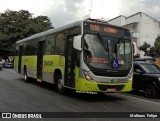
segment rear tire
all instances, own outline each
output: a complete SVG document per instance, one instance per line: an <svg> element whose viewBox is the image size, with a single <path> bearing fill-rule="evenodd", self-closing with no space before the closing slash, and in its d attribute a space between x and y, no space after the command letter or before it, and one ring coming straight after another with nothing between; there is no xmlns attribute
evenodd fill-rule
<svg viewBox="0 0 160 121"><path fill-rule="evenodd" d="M153 85L151 84L145 84L144 87L144 91L143 89L145 97L150 98L155 98L156 96L156 91Z"/></svg>
<svg viewBox="0 0 160 121"><path fill-rule="evenodd" d="M27 82L28 82L27 71L26 67L24 70L24 81Z"/></svg>

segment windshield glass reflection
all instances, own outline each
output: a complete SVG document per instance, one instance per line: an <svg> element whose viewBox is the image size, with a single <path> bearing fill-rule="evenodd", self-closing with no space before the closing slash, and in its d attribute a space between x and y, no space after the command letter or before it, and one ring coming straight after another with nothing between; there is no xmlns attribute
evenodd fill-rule
<svg viewBox="0 0 160 121"><path fill-rule="evenodd" d="M83 52L84 50L84 59L86 63L90 66L94 68L105 69L111 69L116 68L116 70L125 70L131 68L132 65L131 64L132 59L131 54L131 41L129 40L127 40L116 38L104 36L98 34L96 35L86 34L84 37ZM114 67L114 63L118 65L117 66L115 65Z"/></svg>

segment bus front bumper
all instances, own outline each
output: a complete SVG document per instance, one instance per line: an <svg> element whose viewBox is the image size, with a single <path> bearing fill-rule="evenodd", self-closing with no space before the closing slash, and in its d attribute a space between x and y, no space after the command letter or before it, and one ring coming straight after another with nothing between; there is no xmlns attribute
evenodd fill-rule
<svg viewBox="0 0 160 121"><path fill-rule="evenodd" d="M83 78L80 78L80 79L76 81L76 88L74 88L78 91L91 92L130 92L132 89L132 81L129 81L125 83L100 83L93 81L89 81Z"/></svg>

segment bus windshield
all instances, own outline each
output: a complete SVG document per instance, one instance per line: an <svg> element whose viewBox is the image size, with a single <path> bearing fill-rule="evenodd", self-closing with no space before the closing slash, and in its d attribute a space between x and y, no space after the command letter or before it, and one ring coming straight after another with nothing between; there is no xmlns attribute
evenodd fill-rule
<svg viewBox="0 0 160 121"><path fill-rule="evenodd" d="M132 56L131 52L132 52L131 44L131 40L127 40L122 38L110 37L98 34L97 35L89 34L85 34L84 39L83 49L84 55L84 60L88 67L97 69L118 70L126 70L131 68L132 64Z"/></svg>

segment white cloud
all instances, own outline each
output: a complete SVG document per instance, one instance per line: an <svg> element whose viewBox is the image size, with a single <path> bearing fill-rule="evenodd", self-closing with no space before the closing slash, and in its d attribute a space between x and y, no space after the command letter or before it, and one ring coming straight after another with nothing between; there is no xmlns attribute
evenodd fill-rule
<svg viewBox="0 0 160 121"><path fill-rule="evenodd" d="M54 5L54 0L0 0L0 12L3 12L8 9L17 11L22 10L28 10L32 13L37 16L41 14L43 11L43 10L47 9L47 7L52 5L53 7Z"/></svg>
<svg viewBox="0 0 160 121"><path fill-rule="evenodd" d="M93 2L91 15L96 18L102 18L100 17L104 18L108 18L106 19L110 18L110 19L119 15L120 0L110 0L112 1L108 0L95 0L91 1Z"/></svg>
<svg viewBox="0 0 160 121"><path fill-rule="evenodd" d="M47 9L42 12L44 16L45 15L46 15L50 17L53 22L53 26L56 27L58 27L72 22L78 20L83 19L84 16L90 13L91 9L90 11L91 5L91 1L89 0L57 0L55 3L54 7L52 6L51 6Z"/></svg>
<svg viewBox="0 0 160 121"><path fill-rule="evenodd" d="M120 13L125 15L128 16L138 12L143 12L149 15L150 15L150 16L155 18L160 17L160 10L159 8L160 4L160 0L131 0L133 1L129 0L121 0L121 6Z"/></svg>
<svg viewBox="0 0 160 121"><path fill-rule="evenodd" d="M48 16L53 24L54 27L59 27L77 20L82 19L87 15L88 15L90 12L92 16L100 18L100 17L107 18L111 18L115 17L119 15L123 15L128 16L138 12L143 12L151 16L156 18L160 18L160 1L158 0L0 0L0 13L2 13L7 9L19 11L20 10L27 10L31 13L32 13L36 16L43 15Z"/></svg>

